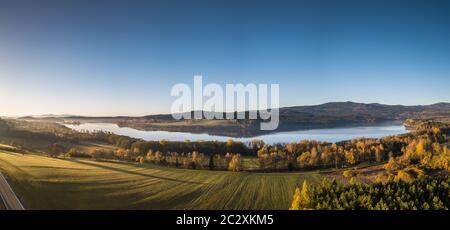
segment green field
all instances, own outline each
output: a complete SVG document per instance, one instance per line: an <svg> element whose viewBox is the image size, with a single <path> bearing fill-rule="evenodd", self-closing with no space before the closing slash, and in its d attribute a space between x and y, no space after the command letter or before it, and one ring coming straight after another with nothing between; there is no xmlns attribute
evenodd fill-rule
<svg viewBox="0 0 450 230"><path fill-rule="evenodd" d="M91 160L69 159L58 159L35 155L26 155L0 150L0 170L6 174L11 185L27 209L287 209L291 201L295 186L305 179L313 183L320 181L322 177L315 173L240 173L217 171L178 169L155 166L150 164L140 165L132 163L110 162L100 162Z"/></svg>

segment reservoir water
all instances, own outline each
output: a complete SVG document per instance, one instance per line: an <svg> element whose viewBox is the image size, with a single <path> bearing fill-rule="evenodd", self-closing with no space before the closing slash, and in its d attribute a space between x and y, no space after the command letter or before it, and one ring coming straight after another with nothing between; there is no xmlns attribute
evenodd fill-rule
<svg viewBox="0 0 450 230"><path fill-rule="evenodd" d="M403 125L379 126L356 127L348 128L314 129L274 133L251 137L239 138L233 137L181 132L155 131L144 131L126 127L120 127L116 124L106 123L84 123L79 125L65 124L65 126L78 131L106 131L121 135L130 136L130 137L143 139L149 141L158 141L163 139L169 141L183 141L187 140L194 141L226 141L230 139L243 142L247 142L253 139L259 139L269 144L278 143L282 143L297 142L301 140L314 140L332 142L364 137L369 138L378 138L386 136L400 134L408 132Z"/></svg>

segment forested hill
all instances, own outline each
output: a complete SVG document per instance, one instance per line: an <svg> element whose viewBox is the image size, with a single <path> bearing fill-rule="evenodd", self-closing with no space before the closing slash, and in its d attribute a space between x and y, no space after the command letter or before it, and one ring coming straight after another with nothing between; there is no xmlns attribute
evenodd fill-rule
<svg viewBox="0 0 450 230"><path fill-rule="evenodd" d="M324 104L307 106L284 107L280 110L280 114L284 117L289 117L293 118L302 113L318 116L333 116L337 117L354 116L359 116L381 120L403 120L408 118L421 119L441 119L450 117L450 103L439 103L428 105L405 106L403 105L388 105L376 103L367 104L363 103L347 102L332 102Z"/></svg>
<svg viewBox="0 0 450 230"><path fill-rule="evenodd" d="M405 106L403 105L389 105L374 103L369 104L350 102L332 102L324 104L307 106L297 106L280 108L280 123L279 128L275 131L286 131L303 129L318 128L346 127L368 125L375 125L385 123L396 123L400 124L409 118L416 119L432 119L438 121L450 123L450 103L438 103L430 105ZM268 132L259 130L259 120L249 120L174 120L170 114L162 114L137 117L119 116L121 117L91 117L75 116L38 118L41 119L46 119L69 122L107 122L116 123L120 126L129 127L142 130L157 130L176 131L200 133L207 133L217 135L240 136L251 136L266 133Z"/></svg>

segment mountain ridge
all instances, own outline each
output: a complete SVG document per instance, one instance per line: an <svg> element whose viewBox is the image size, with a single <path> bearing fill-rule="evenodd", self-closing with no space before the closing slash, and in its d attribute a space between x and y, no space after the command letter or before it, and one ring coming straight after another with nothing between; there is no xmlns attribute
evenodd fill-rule
<svg viewBox="0 0 450 230"><path fill-rule="evenodd" d="M374 109L384 108L388 107L393 108L403 108L407 110L417 110L429 108L436 108L440 109L443 108L450 109L450 102L439 102L431 104L425 105L404 105L400 104L392 105L377 103L365 103L349 101L345 101L343 102L328 102L320 104L312 105L307 105L287 106L279 108L280 113L286 111L299 112L312 113L319 110L316 108L323 108L335 106L346 107L350 106L367 107L371 107ZM30 115L19 117L19 118L37 118L41 119L50 118L142 118L170 116L172 115L168 113L160 113L158 114L153 114L138 116L116 115L118 116L95 116L64 114L59 115L57 114ZM202 111L206 113L211 113L211 111ZM324 112L328 112L330 111L322 110ZM309 112L304 110L309 109ZM191 111L192 114L194 111Z"/></svg>

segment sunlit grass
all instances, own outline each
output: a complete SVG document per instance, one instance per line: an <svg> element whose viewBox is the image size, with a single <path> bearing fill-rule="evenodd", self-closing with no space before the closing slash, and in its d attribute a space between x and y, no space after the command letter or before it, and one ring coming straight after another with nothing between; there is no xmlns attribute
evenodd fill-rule
<svg viewBox="0 0 450 230"><path fill-rule="evenodd" d="M295 186L306 178L313 183L320 180L320 175L313 173L238 173L218 171L194 170L169 168L150 165L139 165L131 163L111 162L99 162L90 160L70 159L58 159L35 155L23 155L2 150L0 154L0 170L5 173L14 189L26 207L32 209L285 209L289 207Z"/></svg>

